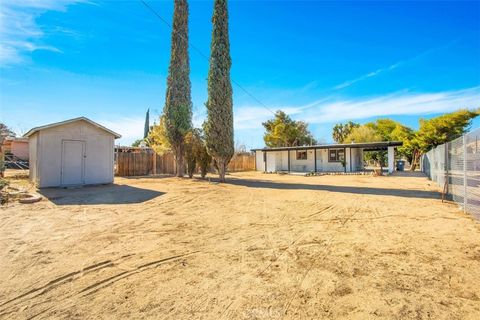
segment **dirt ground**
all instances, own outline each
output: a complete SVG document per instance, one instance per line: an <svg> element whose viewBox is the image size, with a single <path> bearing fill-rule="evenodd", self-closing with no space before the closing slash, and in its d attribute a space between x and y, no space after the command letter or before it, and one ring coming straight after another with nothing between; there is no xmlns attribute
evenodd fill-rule
<svg viewBox="0 0 480 320"><path fill-rule="evenodd" d="M269 175L254 172L232 174L225 185L198 179L181 179L169 177L143 178L117 178L114 185L68 189L41 189L46 199L31 205L11 204L0 209L0 318L17 319L30 318L97 319L151 318L160 319L480 319L480 222L463 213L453 204L442 203L436 187L424 177L400 176L383 177L361 176L324 176L312 177Z"/></svg>

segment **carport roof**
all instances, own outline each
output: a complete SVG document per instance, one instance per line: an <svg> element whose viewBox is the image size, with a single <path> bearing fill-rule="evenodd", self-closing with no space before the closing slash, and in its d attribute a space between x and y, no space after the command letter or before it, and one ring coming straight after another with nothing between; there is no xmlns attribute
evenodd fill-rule
<svg viewBox="0 0 480 320"><path fill-rule="evenodd" d="M251 149L251 151L273 151L294 150L320 149L337 148L360 148L372 150L386 149L388 147L395 147L402 146L404 142L398 141L382 141L380 142L359 143L339 144L327 144L304 146L282 147L263 148Z"/></svg>
<svg viewBox="0 0 480 320"><path fill-rule="evenodd" d="M79 117L59 122L58 122L42 126L36 127L33 128L26 133L25 132L24 137L28 137L37 132L46 129L71 123L79 121L84 121L89 123L94 126L107 132L113 135L116 139L121 138L121 135L95 122L85 117Z"/></svg>

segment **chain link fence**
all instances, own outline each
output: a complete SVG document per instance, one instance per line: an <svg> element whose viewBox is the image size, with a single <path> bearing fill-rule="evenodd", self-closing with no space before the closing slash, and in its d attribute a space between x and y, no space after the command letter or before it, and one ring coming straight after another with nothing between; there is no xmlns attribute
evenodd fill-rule
<svg viewBox="0 0 480 320"><path fill-rule="evenodd" d="M447 196L462 207L464 211L471 214L475 217L480 220L480 128L479 128L457 139L437 147L431 150L422 157L422 170L431 180L436 182L443 190Z"/></svg>

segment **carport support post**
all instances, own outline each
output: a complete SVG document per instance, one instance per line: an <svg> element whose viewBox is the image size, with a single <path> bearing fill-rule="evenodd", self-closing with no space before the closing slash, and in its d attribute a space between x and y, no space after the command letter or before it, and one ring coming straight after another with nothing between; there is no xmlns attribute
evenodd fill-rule
<svg viewBox="0 0 480 320"><path fill-rule="evenodd" d="M288 160L288 172L290 172L290 150L287 150L288 158L287 156Z"/></svg>
<svg viewBox="0 0 480 320"><path fill-rule="evenodd" d="M267 172L267 152L265 149L264 154L264 158L265 172Z"/></svg>
<svg viewBox="0 0 480 320"><path fill-rule="evenodd" d="M390 174L394 172L394 148L393 146L389 146L388 149L388 173Z"/></svg>

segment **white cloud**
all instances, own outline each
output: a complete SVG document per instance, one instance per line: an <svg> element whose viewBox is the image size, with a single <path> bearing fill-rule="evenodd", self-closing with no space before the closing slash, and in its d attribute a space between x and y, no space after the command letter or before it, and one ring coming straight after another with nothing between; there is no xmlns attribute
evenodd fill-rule
<svg viewBox="0 0 480 320"><path fill-rule="evenodd" d="M66 11L68 6L75 3L84 2L83 0L4 0L0 2L0 62L3 66L16 64L24 62L26 57L30 53L37 50L46 50L61 53L60 49L48 44L43 43L42 39L46 33L36 21L37 18L47 11Z"/></svg>
<svg viewBox="0 0 480 320"><path fill-rule="evenodd" d="M480 108L480 87L470 88L470 89L432 93L407 93L403 92L377 97L344 100L340 100L329 103L320 104L311 108L302 114L306 121L313 123L328 123L353 119L363 119L373 117L377 117L401 115L420 115L449 112L462 108Z"/></svg>
<svg viewBox="0 0 480 320"><path fill-rule="evenodd" d="M430 54L449 47L460 40L460 38L454 40L449 42L442 46L429 49L413 57L399 61L386 67L380 68L374 71L362 75L357 78L350 80L344 82L338 85L333 88L335 90L340 90L349 87L354 84L361 81L368 79L393 70L419 59Z"/></svg>
<svg viewBox="0 0 480 320"><path fill-rule="evenodd" d="M115 116L110 117L112 118L100 120L95 120L95 121L109 129L123 136L114 143L121 145L129 145L137 139L143 139L145 118L141 117L133 117Z"/></svg>
<svg viewBox="0 0 480 320"><path fill-rule="evenodd" d="M299 106L280 107L276 108L284 111L295 119L304 120L312 124L330 123L378 117L405 115L425 115L435 113L451 112L461 108L480 108L480 86L472 88L461 90L432 93L412 93L403 91L382 96L345 99L340 97L319 100L305 105ZM270 112L261 106L242 106L234 108L235 130L248 130L261 128L261 122L273 117Z"/></svg>
<svg viewBox="0 0 480 320"><path fill-rule="evenodd" d="M355 79L346 81L334 87L334 89L339 90L350 86L356 83L378 75L387 71L393 70L403 63L404 62L400 61L387 67L378 69L372 72L370 72Z"/></svg>
<svg viewBox="0 0 480 320"><path fill-rule="evenodd" d="M263 107L251 106L243 106L234 108L234 124L235 130L257 129L261 127L261 123L273 117L272 112ZM285 112L290 115L295 115L301 113L304 107L280 106L273 110L281 110Z"/></svg>

